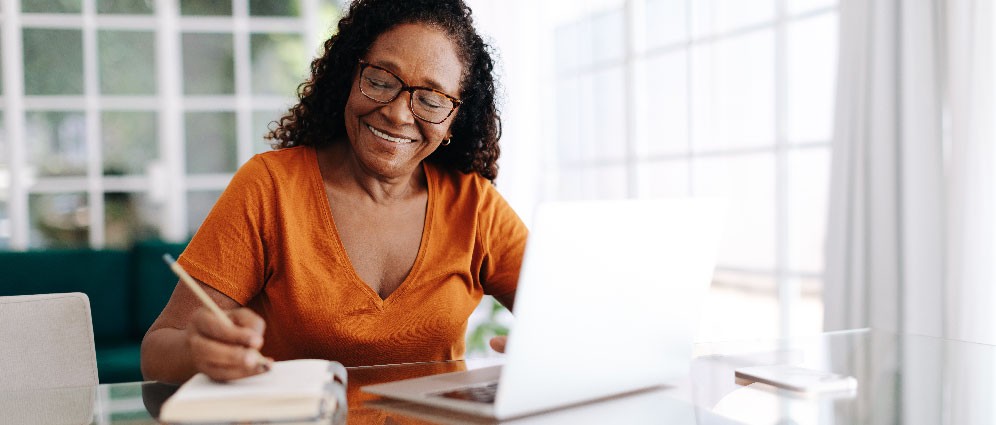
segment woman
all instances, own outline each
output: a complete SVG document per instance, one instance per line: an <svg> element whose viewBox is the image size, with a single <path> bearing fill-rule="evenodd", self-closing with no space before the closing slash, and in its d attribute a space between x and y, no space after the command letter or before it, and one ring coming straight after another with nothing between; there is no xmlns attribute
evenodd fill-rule
<svg viewBox="0 0 996 425"><path fill-rule="evenodd" d="M490 294L511 309L527 232L523 224L494 188L500 123L495 103L493 62L483 41L473 28L469 8L460 0L357 0L338 24L338 32L324 43L324 54L312 63L310 79L299 88L300 100L268 135L278 150L258 155L241 167L178 261L228 314L237 326L226 325L204 309L190 291L180 284L142 343L142 371L147 379L180 383L199 371L221 381L261 373L260 354L275 359L328 358L349 366L453 359L463 357L466 320L484 294Z"/></svg>

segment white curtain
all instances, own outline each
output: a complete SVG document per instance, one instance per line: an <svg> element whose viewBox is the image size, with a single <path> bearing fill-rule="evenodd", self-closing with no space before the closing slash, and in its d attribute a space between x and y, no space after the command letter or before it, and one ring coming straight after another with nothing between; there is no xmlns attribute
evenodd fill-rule
<svg viewBox="0 0 996 425"><path fill-rule="evenodd" d="M825 288L825 327L829 330L870 326L894 331L996 343L996 195L993 98L994 16L991 0L841 0L840 7L841 38L826 255Z"/></svg>
<svg viewBox="0 0 996 425"><path fill-rule="evenodd" d="M996 12L990 0L840 0L840 50L825 270L825 328L831 330L862 327L996 344L996 138L994 35ZM903 388L871 388L873 406L895 406L900 423L978 423L979 418L993 418L995 408L972 394L991 394L996 381L996 368L968 370L963 353L886 347L861 361L881 375L892 374Z"/></svg>
<svg viewBox="0 0 996 425"><path fill-rule="evenodd" d="M846 0L840 1L840 39L837 94L825 267L825 329L832 330L865 327L938 335L943 331L944 217L941 57L942 46L936 11L938 1Z"/></svg>
<svg viewBox="0 0 996 425"><path fill-rule="evenodd" d="M949 48L949 90L950 142L948 172L948 270L947 277L949 318L945 336L956 339L996 344L996 136L996 110L994 106L996 70L996 42L993 27L996 22L996 8L991 0L951 0L948 8Z"/></svg>

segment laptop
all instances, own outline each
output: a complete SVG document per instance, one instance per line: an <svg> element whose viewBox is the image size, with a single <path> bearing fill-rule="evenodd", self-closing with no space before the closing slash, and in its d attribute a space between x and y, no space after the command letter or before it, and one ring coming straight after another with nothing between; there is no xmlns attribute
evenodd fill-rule
<svg viewBox="0 0 996 425"><path fill-rule="evenodd" d="M501 420L523 416L665 385L688 375L694 337L697 330L700 309L711 280L725 213L725 203L717 199L679 199L566 202L541 204L536 211L520 273L514 309L515 322L509 336L503 365L366 386L361 391L390 398Z"/></svg>

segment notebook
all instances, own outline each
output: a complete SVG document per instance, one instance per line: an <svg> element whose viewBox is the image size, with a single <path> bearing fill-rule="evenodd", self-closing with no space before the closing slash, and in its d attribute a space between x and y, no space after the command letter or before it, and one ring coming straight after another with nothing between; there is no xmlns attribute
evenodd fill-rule
<svg viewBox="0 0 996 425"><path fill-rule="evenodd" d="M186 382L163 405L158 418L161 422L183 424L210 423L283 422L308 422L331 416L341 402L345 401L346 370L340 363L323 360L308 359L274 362L271 370L262 374L226 382L217 382L202 374L198 374Z"/></svg>
<svg viewBox="0 0 996 425"><path fill-rule="evenodd" d="M368 386L362 391L390 398L454 410L493 419L507 419L659 386L687 376L700 308L711 279L726 208L724 202L714 199L676 199L668 200L593 201L544 204L538 207L528 240L514 306L515 321L506 348L505 365Z"/></svg>

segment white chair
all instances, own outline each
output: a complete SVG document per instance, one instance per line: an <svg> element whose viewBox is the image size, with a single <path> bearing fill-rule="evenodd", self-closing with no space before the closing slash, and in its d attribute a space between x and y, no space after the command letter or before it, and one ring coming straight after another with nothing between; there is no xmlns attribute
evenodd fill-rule
<svg viewBox="0 0 996 425"><path fill-rule="evenodd" d="M88 297L81 293L54 294L0 297L0 412L4 412L2 421L16 420L10 423L88 423L93 414L94 402L98 380L93 331Z"/></svg>

